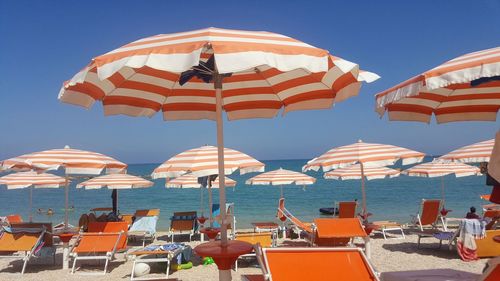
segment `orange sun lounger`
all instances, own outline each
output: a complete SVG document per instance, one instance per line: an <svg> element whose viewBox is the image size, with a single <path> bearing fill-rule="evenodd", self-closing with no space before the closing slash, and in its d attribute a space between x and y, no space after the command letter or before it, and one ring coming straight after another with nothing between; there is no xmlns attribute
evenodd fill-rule
<svg viewBox="0 0 500 281"><path fill-rule="evenodd" d="M72 274L75 272L77 260L105 260L105 264L103 274L106 273L109 261L113 259L119 244L122 237L126 237L123 231L114 233L112 232L99 232L95 233L93 232L81 233L78 237L70 252L73 259Z"/></svg>
<svg viewBox="0 0 500 281"><path fill-rule="evenodd" d="M24 274L27 264L37 249L42 246L43 240L46 232L45 228L37 230L32 230L25 232L20 231L15 233L12 233L4 231L1 235L0 240L0 258L9 259L23 259L23 266L20 274ZM22 252L22 254L18 254L18 252Z"/></svg>
<svg viewBox="0 0 500 281"><path fill-rule="evenodd" d="M338 218L354 218L356 217L356 213L357 203L356 201L341 201L343 202L338 202Z"/></svg>
<svg viewBox="0 0 500 281"><path fill-rule="evenodd" d="M189 241L191 242L193 236L195 232L197 225L197 211L188 211L186 212L174 212L173 217L171 217L171 222L170 229L167 236L172 237L172 242L174 242L174 236L182 234L189 234Z"/></svg>
<svg viewBox="0 0 500 281"><path fill-rule="evenodd" d="M235 240L247 242L253 245L259 245L263 248L276 247L277 232L258 232L260 233L252 232L249 233L237 233L235 239ZM242 255L236 260L235 265L235 272L238 268L238 259L248 257L252 257L257 255L253 252L249 254Z"/></svg>
<svg viewBox="0 0 500 281"><path fill-rule="evenodd" d="M442 207L442 200L436 199L423 199L422 201L420 210L415 219L415 224L419 227L421 231L424 231L424 226L430 226L434 229L437 228L437 223L440 218L443 226L445 226L445 223L443 219L440 215L440 211Z"/></svg>
<svg viewBox="0 0 500 281"><path fill-rule="evenodd" d="M307 238L312 245L314 242L314 227L312 223L305 223L300 220L291 214L285 207L284 202L284 198L280 198L277 213L278 220L279 219L283 221L285 220L289 220L299 232L299 239L300 237L300 232L302 231L308 234L306 238Z"/></svg>
<svg viewBox="0 0 500 281"><path fill-rule="evenodd" d="M243 276L243 280L252 281L262 280L279 281L300 281L304 280L327 281L333 280L338 281L370 281L379 280L373 268L362 251L358 248L260 248L256 247L256 252L262 254L263 258L259 255L258 257L263 273L262 275L249 275Z"/></svg>

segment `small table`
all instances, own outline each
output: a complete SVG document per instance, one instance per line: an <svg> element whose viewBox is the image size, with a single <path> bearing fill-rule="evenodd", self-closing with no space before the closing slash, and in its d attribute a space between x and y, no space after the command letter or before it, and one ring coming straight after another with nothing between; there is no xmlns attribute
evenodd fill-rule
<svg viewBox="0 0 500 281"><path fill-rule="evenodd" d="M73 236L77 235L79 233L73 232L62 232L57 234L55 233L54 235L59 237L59 238L63 243L63 263L62 261L63 269L65 270L69 269L69 243Z"/></svg>
<svg viewBox="0 0 500 281"><path fill-rule="evenodd" d="M224 281L225 280L230 280L231 276L231 269L233 265L239 256L250 253L253 249L252 244L243 241L233 240L228 240L226 246L222 247L221 241L213 241L201 244L194 248L196 254L202 257L212 257L217 265L220 272L220 277L225 277Z"/></svg>
<svg viewBox="0 0 500 281"><path fill-rule="evenodd" d="M254 232L269 232L269 231L273 232L278 230L279 229L279 225L277 223L273 222L254 222L250 223L252 224L254 228Z"/></svg>
<svg viewBox="0 0 500 281"><path fill-rule="evenodd" d="M500 243L500 235L497 235L493 237L493 241L499 243Z"/></svg>
<svg viewBox="0 0 500 281"><path fill-rule="evenodd" d="M200 229L200 233L206 234L209 238L210 241L215 241L215 239L219 233L220 232L220 228L212 228L208 227L210 228L204 228Z"/></svg>
<svg viewBox="0 0 500 281"><path fill-rule="evenodd" d="M163 262L167 263L165 278L168 279L170 267L170 263L173 258L182 252L183 248L179 248L173 251L157 250L149 251L141 249L130 253L130 256L133 256L133 265L131 273L131 280L166 280L162 277L134 277L135 268L137 263L150 263Z"/></svg>

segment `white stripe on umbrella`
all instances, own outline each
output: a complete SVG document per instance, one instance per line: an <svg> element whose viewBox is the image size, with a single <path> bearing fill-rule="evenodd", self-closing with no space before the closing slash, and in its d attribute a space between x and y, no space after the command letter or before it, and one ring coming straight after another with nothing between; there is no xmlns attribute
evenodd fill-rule
<svg viewBox="0 0 500 281"><path fill-rule="evenodd" d="M365 143L360 140L358 142L350 145L342 146L330 150L318 157L311 160L303 167L303 171L312 170L318 171L321 167L324 173L333 169L346 167L360 162L361 174L364 175L364 168L385 166L392 165L401 158L403 165L407 165L423 161L425 154L423 153L391 145L371 143ZM367 215L366 206L365 177L361 177L362 197L363 215Z"/></svg>
<svg viewBox="0 0 500 281"><path fill-rule="evenodd" d="M51 170L56 170L62 167L65 171L67 185L69 183L68 178L68 174L85 174L98 175L105 169L107 173L126 173L127 164L121 162L113 158L99 153L81 150L73 149L67 146L62 149L55 149L37 152L23 155L2 161L2 169L19 171L32 169ZM64 223L66 228L68 225L69 195L69 186L65 185L65 219Z"/></svg>
<svg viewBox="0 0 500 281"><path fill-rule="evenodd" d="M24 172L15 173L0 177L0 185L6 185L8 189L15 189L30 188L30 213L29 217L30 223L32 220L32 188L57 188L64 187L66 183L66 179L52 174L44 173L39 173L32 171Z"/></svg>
<svg viewBox="0 0 500 281"><path fill-rule="evenodd" d="M494 139L491 139L462 147L458 149L452 151L438 158L444 161L452 161L457 162L468 163L489 162L492 152L494 144Z"/></svg>
<svg viewBox="0 0 500 281"><path fill-rule="evenodd" d="M217 147L211 146L205 146L188 150L172 157L155 169L151 175L153 179L163 178L178 177L184 174L189 173L198 177L213 175L218 173L218 160ZM248 155L233 149L225 148L224 151L224 157L225 175L230 174L239 169L241 174L252 172L260 172L264 171L265 164L253 158Z"/></svg>
<svg viewBox="0 0 500 281"><path fill-rule="evenodd" d="M354 165L330 171L324 174L324 179L346 180L361 179L363 175L361 173L361 167L358 163ZM378 179L382 179L388 177L392 178L400 175L400 171L393 169L385 167L368 167L363 169L364 175L367 180Z"/></svg>
<svg viewBox="0 0 500 281"><path fill-rule="evenodd" d="M201 188L202 186L198 181L198 177L195 176L191 174L186 174L171 180L167 181L166 180L165 186L169 188ZM227 177L225 177L225 186L228 187L232 187L236 186L236 181L233 180ZM214 188L219 188L219 182L217 178L212 184L211 187Z"/></svg>
<svg viewBox="0 0 500 281"><path fill-rule="evenodd" d="M500 59L500 47L499 47L464 55L423 73L376 95L376 111L382 116L387 110L390 120L430 122L433 113L438 123L442 123L458 121L495 121L500 107Z"/></svg>
<svg viewBox="0 0 500 281"><path fill-rule="evenodd" d="M310 185L315 183L316 178L307 175L299 172L283 169L282 168L275 170L260 174L251 178L246 181L246 184L251 185L280 185L281 193L281 197L283 197L283 185L288 185L292 184L301 185Z"/></svg>

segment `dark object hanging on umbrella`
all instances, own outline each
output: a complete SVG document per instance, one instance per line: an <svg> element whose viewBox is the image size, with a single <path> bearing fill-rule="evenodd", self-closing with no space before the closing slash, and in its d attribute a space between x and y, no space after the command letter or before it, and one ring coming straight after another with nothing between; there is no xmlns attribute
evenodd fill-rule
<svg viewBox="0 0 500 281"><path fill-rule="evenodd" d="M491 77L484 77L474 80L471 81L470 84L473 87L478 86L482 84L494 81L500 81L500 76L493 76Z"/></svg>
<svg viewBox="0 0 500 281"><path fill-rule="evenodd" d="M200 79L206 83L211 83L213 79L215 72L216 74L214 56L212 55L206 62L200 61L198 66L196 66L189 70L182 72L179 79L179 83L181 86L183 85L194 77L196 77ZM231 76L231 72L222 76L227 77Z"/></svg>
<svg viewBox="0 0 500 281"><path fill-rule="evenodd" d="M202 185L203 188L205 188L207 187L209 182L212 182L216 180L218 176L219 175L211 175L209 176L199 177L198 179L198 183Z"/></svg>

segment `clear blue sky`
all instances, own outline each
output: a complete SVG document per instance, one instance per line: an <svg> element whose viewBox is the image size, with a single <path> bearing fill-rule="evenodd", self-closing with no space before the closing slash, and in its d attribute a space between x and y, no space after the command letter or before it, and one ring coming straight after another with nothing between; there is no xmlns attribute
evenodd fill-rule
<svg viewBox="0 0 500 281"><path fill-rule="evenodd" d="M191 121L163 122L160 115L150 118L133 118L124 116L104 117L100 104L89 111L59 102L57 96L61 83L69 78L96 56L134 40L151 35L211 27L272 31L287 35L328 50L333 54L358 63L364 69L378 73L382 78L374 83L364 85L359 96L339 104L332 110L294 112L282 118L225 122L225 146L243 151L260 159L312 158L335 146L349 144L359 139L369 142L387 143L404 146L432 154L441 154L457 147L492 137L499 126L500 122L455 123L442 125L401 122L389 122L387 118L379 119L374 110L374 94L438 64L462 54L500 45L500 2L495 0L483 1L432 1L421 1L191 1L0 1L0 159L40 150L62 147L67 144L75 148L87 149L107 154L129 163L160 162L181 151L206 144L215 144L215 123L211 121Z"/></svg>

